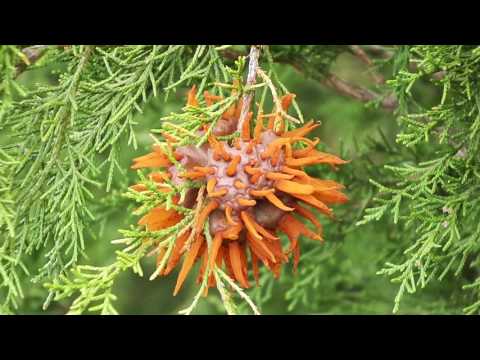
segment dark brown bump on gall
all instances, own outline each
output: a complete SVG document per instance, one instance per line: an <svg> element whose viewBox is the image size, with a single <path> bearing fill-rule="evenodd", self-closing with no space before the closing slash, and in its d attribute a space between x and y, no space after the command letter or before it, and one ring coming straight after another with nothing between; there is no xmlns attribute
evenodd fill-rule
<svg viewBox="0 0 480 360"><path fill-rule="evenodd" d="M257 202L257 205L253 209L253 214L257 222L262 226L269 229L276 229L278 223L281 219L287 212L284 211L275 206L268 201L264 200L261 200ZM279 197L283 203L288 206L292 206L295 202L292 197L282 193Z"/></svg>
<svg viewBox="0 0 480 360"><path fill-rule="evenodd" d="M213 234L226 230L229 226L226 219L224 212L221 210L217 209L212 212L209 217L209 225L210 233Z"/></svg>

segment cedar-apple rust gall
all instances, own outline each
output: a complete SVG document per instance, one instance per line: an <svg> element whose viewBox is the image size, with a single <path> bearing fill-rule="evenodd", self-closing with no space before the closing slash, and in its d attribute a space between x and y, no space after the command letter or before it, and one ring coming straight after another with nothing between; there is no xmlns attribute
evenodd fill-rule
<svg viewBox="0 0 480 360"><path fill-rule="evenodd" d="M254 116L250 111L244 122L239 136L228 141L223 141L218 138L235 132L242 107L242 99L231 106L217 122L206 143L199 147L194 145L176 146L176 139L165 134L166 143L181 166L175 165L159 145L155 145L151 153L134 159L133 169L148 168L153 170L149 177L158 184L160 192L170 191L165 180L181 186L188 179L202 182L206 191L203 201L197 201L199 188L190 188L181 204L179 195L174 197L174 203L193 210L195 215L192 225L178 233L172 249L169 253L163 248L159 250L158 263L167 260L159 275L168 275L183 258L174 292L176 296L196 260L201 262L197 281L201 282L204 276L209 276L207 289L215 285L214 273L208 270L215 266L226 269L231 278L243 288L251 287L250 273L258 285L259 277L259 265L263 264L278 278L282 265L292 257L295 272L300 258L300 235L322 242L322 226L315 212L319 212L329 217L334 216L329 205L344 203L349 199L340 191L345 187L334 181L311 177L304 170L305 166L323 164L333 167L347 163L338 157L315 149L319 141L306 136L319 125L311 121L298 128L288 131L281 114L287 111L294 95L289 93L281 98L282 112ZM176 210L160 206L154 208L138 221L150 231L166 229L179 223L185 217ZM200 107L194 86L188 94L187 105ZM204 92L204 99L208 106L222 99ZM208 247L204 232L206 221L213 241ZM144 185L140 184L131 187L137 191L148 191ZM286 234L290 244L282 244L280 233ZM314 231L305 225L304 220L310 222Z"/></svg>

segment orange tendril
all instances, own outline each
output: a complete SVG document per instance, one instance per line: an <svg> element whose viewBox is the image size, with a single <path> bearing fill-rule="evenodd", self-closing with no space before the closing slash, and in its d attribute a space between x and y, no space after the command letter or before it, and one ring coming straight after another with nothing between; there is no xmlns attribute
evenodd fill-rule
<svg viewBox="0 0 480 360"><path fill-rule="evenodd" d="M208 180L206 188L207 189L207 193L209 194L213 192L217 182L218 181L214 178L212 178Z"/></svg>
<svg viewBox="0 0 480 360"><path fill-rule="evenodd" d="M227 221L228 224L231 225L238 225L238 223L233 220L232 213L232 208L230 206L226 206L225 209L225 214Z"/></svg>
<svg viewBox="0 0 480 360"><path fill-rule="evenodd" d="M246 206L250 207L255 205L256 203L256 201L254 200L242 198L237 198L237 202L242 206Z"/></svg>
<svg viewBox="0 0 480 360"><path fill-rule="evenodd" d="M188 274L194 263L203 241L203 236L197 236L196 240L186 256L182 265L182 267L179 273L173 295L175 296L181 288Z"/></svg>
<svg viewBox="0 0 480 360"><path fill-rule="evenodd" d="M250 175L254 175L261 172L262 170L260 168L256 168L249 165L248 165L244 167L244 171L248 174Z"/></svg>
<svg viewBox="0 0 480 360"><path fill-rule="evenodd" d="M238 242L234 241L229 244L229 255L234 275L237 280L238 280L242 287L246 288L250 287L250 286L242 268L241 250Z"/></svg>
<svg viewBox="0 0 480 360"><path fill-rule="evenodd" d="M302 184L297 182L286 180L277 180L274 185L278 190L291 194L311 195L314 191L314 187L310 185L306 184Z"/></svg>
<svg viewBox="0 0 480 360"><path fill-rule="evenodd" d="M241 218L244 223L247 230L255 239L261 240L262 238L262 236L257 232L249 215L244 211L243 210L240 214Z"/></svg>
<svg viewBox="0 0 480 360"><path fill-rule="evenodd" d="M226 170L226 174L229 176L234 176L236 173L237 167L241 160L241 156L239 155L235 155L237 156L234 156Z"/></svg>
<svg viewBox="0 0 480 360"><path fill-rule="evenodd" d="M187 105L189 106L198 107L199 104L197 99L196 96L196 87L194 84L191 89L189 91L187 97Z"/></svg>
<svg viewBox="0 0 480 360"><path fill-rule="evenodd" d="M196 233L200 233L207 218L211 212L218 208L219 204L216 200L212 200L203 208L198 217L195 227L195 231Z"/></svg>
<svg viewBox="0 0 480 360"><path fill-rule="evenodd" d="M271 193L272 194L268 194L265 196L268 201L281 210L286 211L293 211L294 209L295 208L291 208L285 205L275 194Z"/></svg>
<svg viewBox="0 0 480 360"><path fill-rule="evenodd" d="M262 111L260 110L257 116L256 124L254 130L254 141L257 143L261 142L260 141L261 135L263 128L263 122L262 115Z"/></svg>
<svg viewBox="0 0 480 360"><path fill-rule="evenodd" d="M250 190L249 193L250 195L258 197L263 197L274 192L276 190L272 188L271 189L255 190Z"/></svg>
<svg viewBox="0 0 480 360"><path fill-rule="evenodd" d="M234 187L237 189L244 189L248 186L239 180L235 180L234 183Z"/></svg>
<svg viewBox="0 0 480 360"><path fill-rule="evenodd" d="M267 172L266 174L266 178L270 180L282 180L280 179L286 180L290 180L294 178L294 175L286 174L275 172Z"/></svg>
<svg viewBox="0 0 480 360"><path fill-rule="evenodd" d="M241 136L242 140L246 141L250 140L250 122L253 115L253 112L249 112L246 116L244 121Z"/></svg>

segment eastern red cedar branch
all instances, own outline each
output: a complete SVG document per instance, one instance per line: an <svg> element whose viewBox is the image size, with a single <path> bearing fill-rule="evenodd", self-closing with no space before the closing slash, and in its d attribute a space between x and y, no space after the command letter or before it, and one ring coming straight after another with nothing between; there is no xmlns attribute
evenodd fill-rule
<svg viewBox="0 0 480 360"><path fill-rule="evenodd" d="M321 78L311 77L315 80L320 82L324 85L336 91L343 96L347 96L356 100L364 102L368 102L381 99L381 95L361 86L350 83L337 77L335 74L330 73ZM383 108L389 111L393 111L398 106L398 102L393 94L390 94L383 99L380 103ZM245 55L237 51L229 49L226 49L221 52L223 56L229 59L234 60L243 55ZM303 74L304 72L301 66L293 61L277 60L278 63L288 64L293 67L298 71Z"/></svg>
<svg viewBox="0 0 480 360"><path fill-rule="evenodd" d="M363 102L368 102L378 100L382 97L378 94L366 88L349 83L339 78L333 74L329 74L322 82L327 86L335 90L342 95L350 97ZM392 111L398 106L398 102L394 94L390 94L381 100L380 104L383 108L387 110Z"/></svg>
<svg viewBox="0 0 480 360"><path fill-rule="evenodd" d="M374 64L370 57L368 55L360 46L356 45L351 45L349 47L353 54L362 62L366 65L371 68ZM385 80L383 76L377 72L372 70L370 74L375 83L380 85L385 83Z"/></svg>

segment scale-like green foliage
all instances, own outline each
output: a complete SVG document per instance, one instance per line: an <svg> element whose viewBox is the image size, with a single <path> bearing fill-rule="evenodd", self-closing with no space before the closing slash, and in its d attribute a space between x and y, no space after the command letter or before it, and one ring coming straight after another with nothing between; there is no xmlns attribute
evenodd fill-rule
<svg viewBox="0 0 480 360"><path fill-rule="evenodd" d="M42 250L46 258L34 280L42 281L59 275L76 264L85 249L85 233L96 217L90 210L95 188L106 186L108 192L115 174L124 172L117 162L118 151L117 142L121 136L128 138L128 144L136 147L133 115L142 111L140 104L157 95L158 88L170 91L183 82L199 79L205 83L216 70L223 69L214 47L158 46L95 47L91 46L73 46L66 49L50 49L45 62L66 65L66 70L61 72L56 84L37 87L8 107L10 111L3 121L4 127L14 135L15 157L18 161L12 186L15 190L17 232L10 248L16 258ZM99 178L106 166L106 179Z"/></svg>
<svg viewBox="0 0 480 360"><path fill-rule="evenodd" d="M394 311L398 310L400 301L405 293L414 293L419 288L423 288L430 282L444 279L450 272L460 279L458 284L467 283L465 288L474 289L478 297L478 279L468 285L468 278L478 265L480 245L480 230L478 219L480 208L478 193L480 186L479 160L480 96L478 85L478 75L480 71L480 48L473 46L414 46L408 49L408 58L398 70L397 75L390 83L400 98L405 98L404 105L399 111L400 132L397 136L397 143L411 149L417 154L414 159L404 158L403 162L395 166L386 166L390 185L384 185L385 179L370 180L380 190L375 206L367 209L364 222L378 220L385 215L392 216L395 224L404 223L404 233L398 246L402 247L403 253L390 259L379 273L390 276L399 285ZM441 98L432 105L422 104L415 98L414 89L416 84L426 78L442 90ZM480 308L477 296L474 304L465 309L470 313L477 312ZM408 66L412 63L416 64L417 71L413 73Z"/></svg>

